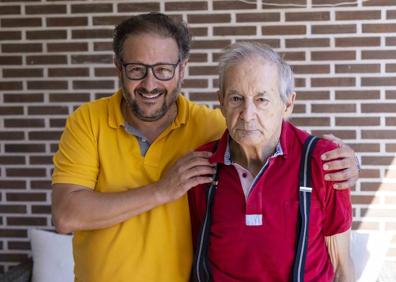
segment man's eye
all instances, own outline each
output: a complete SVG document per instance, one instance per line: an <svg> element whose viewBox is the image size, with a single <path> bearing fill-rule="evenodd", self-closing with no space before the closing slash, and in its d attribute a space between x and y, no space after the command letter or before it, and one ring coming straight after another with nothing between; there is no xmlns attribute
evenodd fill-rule
<svg viewBox="0 0 396 282"><path fill-rule="evenodd" d="M143 72L144 70L144 68L140 66L132 66L128 67L127 71L130 72Z"/></svg>
<svg viewBox="0 0 396 282"><path fill-rule="evenodd" d="M231 99L232 102L238 102L242 100L242 98L238 96L232 96Z"/></svg>

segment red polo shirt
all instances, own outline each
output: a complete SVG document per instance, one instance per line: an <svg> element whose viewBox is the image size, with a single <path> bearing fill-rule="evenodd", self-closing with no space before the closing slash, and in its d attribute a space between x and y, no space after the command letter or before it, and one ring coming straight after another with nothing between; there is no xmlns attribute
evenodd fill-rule
<svg viewBox="0 0 396 282"><path fill-rule="evenodd" d="M228 141L228 131L220 139L217 149L211 160L220 164L218 188L215 195L212 214L212 222L210 231L209 260L214 282L255 281L290 281L291 277L297 241L298 201L298 175L302 146L308 134L284 121L279 143L283 151L283 155L277 155L270 158L266 167L257 175L249 195L246 200L235 166L223 163ZM320 158L321 154L336 147L329 141L320 139L312 155L312 182L313 188L310 218L307 257L305 271L305 281L319 282L333 281L334 273L325 243L325 237L344 232L351 227L352 211L349 190L336 190L332 188L332 183L324 181L323 163ZM198 233L206 211L206 185L200 185L189 191L190 211L192 220L193 240L197 242ZM262 215L262 225L247 225L246 215ZM198 150L209 151L213 150L213 143L208 143Z"/></svg>

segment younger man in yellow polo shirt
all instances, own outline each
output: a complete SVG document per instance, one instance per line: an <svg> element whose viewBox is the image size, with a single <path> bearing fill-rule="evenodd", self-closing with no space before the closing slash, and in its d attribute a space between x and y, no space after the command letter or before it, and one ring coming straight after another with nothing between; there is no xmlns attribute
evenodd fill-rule
<svg viewBox="0 0 396 282"><path fill-rule="evenodd" d="M152 13L132 17L118 25L114 32L115 63L122 86L113 96L83 105L69 117L56 154L54 158L53 191L52 203L54 223L60 233L74 232L73 245L76 281L93 282L125 281L160 282L189 281L192 258L191 235L187 201L185 194L191 187L210 182L214 169L208 161L211 152L188 153L200 145L219 138L225 127L224 121L219 112L192 103L179 94L186 67L190 45L190 35L184 24L175 22L163 14ZM329 154L331 159L346 158L344 162L328 163L331 169L345 169L347 180L337 174L331 174L331 180L345 180L344 186L356 180L356 168L353 151L346 145Z"/></svg>

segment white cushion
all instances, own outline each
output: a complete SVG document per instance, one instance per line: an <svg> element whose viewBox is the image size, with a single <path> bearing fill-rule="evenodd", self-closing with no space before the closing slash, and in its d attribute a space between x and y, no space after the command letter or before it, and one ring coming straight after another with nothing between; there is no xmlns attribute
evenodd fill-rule
<svg viewBox="0 0 396 282"><path fill-rule="evenodd" d="M74 265L72 253L72 235L61 235L54 232L34 229L29 230L29 235L31 242L33 261L33 265L32 282L69 282L74 281L74 275L73 271Z"/></svg>
<svg viewBox="0 0 396 282"><path fill-rule="evenodd" d="M377 231L370 232L356 231L351 231L351 254L355 269L355 276L358 282L370 282L377 281L381 270L381 268L384 263L391 239L391 234Z"/></svg>

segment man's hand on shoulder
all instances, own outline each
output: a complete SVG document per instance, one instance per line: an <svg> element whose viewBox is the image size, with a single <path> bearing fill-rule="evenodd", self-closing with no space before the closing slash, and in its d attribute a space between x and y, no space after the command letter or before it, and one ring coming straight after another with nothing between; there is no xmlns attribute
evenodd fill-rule
<svg viewBox="0 0 396 282"><path fill-rule="evenodd" d="M165 172L162 178L156 183L159 187L156 190L156 195L159 202L165 203L177 199L183 195L189 190L194 187L201 184L210 183L215 172L215 166L208 161L209 157L213 154L210 152L203 152L192 152L187 154L181 158Z"/></svg>
<svg viewBox="0 0 396 282"><path fill-rule="evenodd" d="M337 172L329 173L325 175L325 181L332 181L337 182L333 185L335 189L343 189L352 188L356 183L358 179L359 173L359 164L354 151L340 139L331 134L327 135L323 135L323 138L329 140L338 145L338 148L322 154L321 159L327 162L323 166L324 171L330 171L337 170Z"/></svg>

